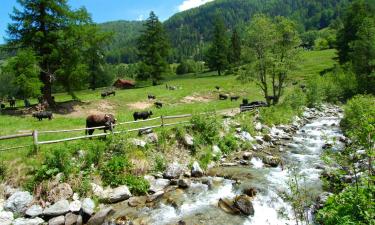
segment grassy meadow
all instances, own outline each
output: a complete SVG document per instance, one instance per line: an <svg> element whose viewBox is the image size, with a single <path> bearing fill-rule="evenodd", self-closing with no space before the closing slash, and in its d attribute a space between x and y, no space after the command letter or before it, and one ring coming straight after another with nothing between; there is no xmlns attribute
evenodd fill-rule
<svg viewBox="0 0 375 225"><path fill-rule="evenodd" d="M209 72L200 74L190 74L179 76L174 76L168 77L162 85L139 88L128 90L117 90L115 95L102 100L100 93L105 89L89 90L80 91L76 93L81 102L72 102L70 96L65 93L59 93L54 95L57 102L63 105L64 110L54 114L54 119L50 121L48 120L38 121L30 115L24 116L16 116L0 115L0 136L13 134L17 134L34 130L42 131L81 128L85 127L85 118L92 113L114 113L119 122L129 121L133 120L132 115L134 111L152 110L155 117L162 115L175 115L208 111L238 108L241 100L231 102L230 100L222 101L218 100L218 94L223 93L231 95L237 95L250 100L250 101L263 99L260 89L253 83L242 83L233 75L217 76L216 73ZM326 50L324 51L309 51L303 52L298 68L292 73L291 80L298 80L301 82L310 76L316 75L323 70L332 67L335 62L336 54L334 50ZM0 158L3 160L11 160L17 158L27 158L28 151L23 149L4 152L0 152ZM43 141L78 136L83 135L83 131L71 133L44 134L40 136L39 141ZM32 142L31 137L6 141L0 141L0 149L15 146L31 144ZM147 94L152 94L156 96L157 100L164 104L162 109L156 109L151 101L147 99ZM172 91L165 88L165 84L172 86L178 86L177 90ZM54 146L64 144L57 144L41 147L41 152ZM286 93L292 91L292 85L289 83ZM122 126L117 128L119 130L130 128ZM17 105L22 106L23 102L18 100ZM221 90L217 91L214 86L220 86ZM35 98L30 103L36 103ZM145 126L142 123L136 126ZM96 131L95 134L102 131Z"/></svg>

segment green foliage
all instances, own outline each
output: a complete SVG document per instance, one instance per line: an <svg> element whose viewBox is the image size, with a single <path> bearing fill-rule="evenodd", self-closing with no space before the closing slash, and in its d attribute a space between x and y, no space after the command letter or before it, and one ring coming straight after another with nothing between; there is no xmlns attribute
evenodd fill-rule
<svg viewBox="0 0 375 225"><path fill-rule="evenodd" d="M323 209L319 210L316 217L317 221L323 224L328 225L334 225L338 224L349 225L353 224L364 225L373 225L375 216L375 204L374 206L375 195L374 197L375 190L374 186L369 188L361 186L357 189L353 186L347 188L342 192L338 194L331 196L327 201Z"/></svg>
<svg viewBox="0 0 375 225"><path fill-rule="evenodd" d="M115 186L117 186L125 184L125 179L126 173L128 173L132 166L127 157L123 156L119 156L115 155L101 167L100 171L103 183L106 185Z"/></svg>
<svg viewBox="0 0 375 225"><path fill-rule="evenodd" d="M277 105L275 106L268 107L262 108L260 110L260 121L265 124L269 126L274 125L291 123L293 116L298 115L298 112L293 109L289 106L285 105Z"/></svg>
<svg viewBox="0 0 375 225"><path fill-rule="evenodd" d="M214 29L213 34L213 40L209 49L207 53L207 59L208 65L211 70L215 70L218 71L218 75L220 76L222 71L226 69L228 65L228 44L226 30L223 18L218 15L215 19Z"/></svg>
<svg viewBox="0 0 375 225"><path fill-rule="evenodd" d="M139 195L143 195L147 193L150 187L150 186L149 182L142 177L139 177L131 175L126 175L123 179L123 183L127 185L132 194Z"/></svg>
<svg viewBox="0 0 375 225"><path fill-rule="evenodd" d="M235 65L239 65L240 63L241 57L241 53L242 49L241 46L241 42L239 34L237 29L234 29L233 33L232 34L230 43L228 59L230 64Z"/></svg>
<svg viewBox="0 0 375 225"><path fill-rule="evenodd" d="M85 153L84 160L84 164L83 169L88 169L93 165L99 168L103 160L103 156L106 148L106 143L102 142L88 142L90 143L85 143L85 149L87 149Z"/></svg>
<svg viewBox="0 0 375 225"><path fill-rule="evenodd" d="M2 161L0 161L0 181L2 181L6 178L7 170L6 164Z"/></svg>
<svg viewBox="0 0 375 225"><path fill-rule="evenodd" d="M42 87L42 83L40 82L39 77L40 69L38 65L38 60L34 52L29 49L19 51L15 57L10 58L2 69L2 73L10 75L12 78L4 83L12 83L16 90L9 90L10 92L1 94L10 96L14 93L18 97L25 99L25 98L36 97L40 95L40 88Z"/></svg>
<svg viewBox="0 0 375 225"><path fill-rule="evenodd" d="M256 15L245 31L247 36L245 42L246 50L245 55L249 58L245 61L251 62L240 72L240 78L245 81L252 80L256 82L263 92L268 104L276 105L279 101L284 91L285 83L290 73L295 67L298 60L300 41L295 23L283 17L278 17L274 20L264 15ZM267 97L273 96L272 100Z"/></svg>
<svg viewBox="0 0 375 225"><path fill-rule="evenodd" d="M158 172L162 172L166 169L167 165L166 159L162 156L164 155L159 154L155 156L155 160L154 164L155 162L154 170Z"/></svg>
<svg viewBox="0 0 375 225"><path fill-rule="evenodd" d="M168 67L167 58L169 54L170 49L168 39L162 24L158 19L159 18L152 11L149 17L144 25L144 29L138 41L138 46L139 56L142 61L140 68L140 73L138 78L141 80L151 79L155 83L161 79L163 73L167 71Z"/></svg>
<svg viewBox="0 0 375 225"><path fill-rule="evenodd" d="M316 76L309 78L309 79L307 83L307 91L306 95L307 99L307 106L312 108L313 107L319 107L323 100L323 98L320 83L321 79L319 78L321 77Z"/></svg>
<svg viewBox="0 0 375 225"><path fill-rule="evenodd" d="M212 144L218 139L220 127L220 123L217 117L216 116L208 115L195 115L191 118L192 128L198 138L202 143L200 144Z"/></svg>
<svg viewBox="0 0 375 225"><path fill-rule="evenodd" d="M198 63L192 60L184 60L177 66L176 70L176 74L180 75L190 73L194 73L198 71L199 70L198 66L199 67Z"/></svg>
<svg viewBox="0 0 375 225"><path fill-rule="evenodd" d="M232 135L227 135L220 139L218 146L224 154L228 154L234 151L238 150L239 147L237 139Z"/></svg>
<svg viewBox="0 0 375 225"><path fill-rule="evenodd" d="M323 38L317 38L314 42L314 50L322 50L329 49L329 44L327 40Z"/></svg>
<svg viewBox="0 0 375 225"><path fill-rule="evenodd" d="M208 148L203 148L203 149L199 154L199 164L203 169L207 169L208 165L214 160L211 149L207 147Z"/></svg>

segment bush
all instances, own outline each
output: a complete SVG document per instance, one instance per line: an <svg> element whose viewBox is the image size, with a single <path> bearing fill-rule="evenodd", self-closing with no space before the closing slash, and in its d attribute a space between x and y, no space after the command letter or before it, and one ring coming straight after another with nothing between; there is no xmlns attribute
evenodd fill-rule
<svg viewBox="0 0 375 225"><path fill-rule="evenodd" d="M199 158L199 162L200 166L204 169L207 169L208 166L213 159L213 157L212 152L210 148L204 148L202 152L200 154Z"/></svg>
<svg viewBox="0 0 375 225"><path fill-rule="evenodd" d="M308 84L306 96L307 106L310 107L319 107L323 100L322 92L320 83L321 83L320 77L316 76L314 77L313 77L308 80Z"/></svg>
<svg viewBox="0 0 375 225"><path fill-rule="evenodd" d="M154 170L158 172L161 172L165 170L167 166L167 164L165 158L164 159L163 155L156 155L155 160Z"/></svg>
<svg viewBox="0 0 375 225"><path fill-rule="evenodd" d="M127 185L132 194L139 195L146 194L148 191L150 187L150 186L149 182L142 177L139 177L131 175L125 175L123 178L123 184Z"/></svg>
<svg viewBox="0 0 375 225"><path fill-rule="evenodd" d="M218 145L222 152L226 154L228 154L232 152L237 150L239 147L239 146L236 139L233 135L225 135L220 141Z"/></svg>
<svg viewBox="0 0 375 225"><path fill-rule="evenodd" d="M198 138L202 143L200 144L212 144L217 140L219 135L220 123L217 117L216 116L208 115L196 115L192 117L191 122L193 126L193 130Z"/></svg>
<svg viewBox="0 0 375 225"><path fill-rule="evenodd" d="M176 74L180 75L190 73L194 73L198 71L198 66L196 62L192 60L184 60L177 66L176 70Z"/></svg>
<svg viewBox="0 0 375 225"><path fill-rule="evenodd" d="M102 180L105 185L116 186L122 185L125 184L124 181L124 174L128 173L132 166L128 159L129 158L127 158L123 156L113 156L110 160L105 163L101 168L101 174Z"/></svg>
<svg viewBox="0 0 375 225"><path fill-rule="evenodd" d="M291 122L293 118L293 116L298 115L298 112L294 110L289 106L285 105L278 105L269 107L261 108L260 111L260 118L259 118L261 122L269 126L273 125L286 124Z"/></svg>
<svg viewBox="0 0 375 225"><path fill-rule="evenodd" d="M305 93L299 88L295 88L291 93L286 96L284 101L283 101L282 105L286 106L290 106L293 110L296 110L300 112L304 106L306 106L307 101Z"/></svg>
<svg viewBox="0 0 375 225"><path fill-rule="evenodd" d="M334 225L338 224L347 225L355 224L362 225L371 225L375 224L374 220L375 216L375 206L374 199L375 187L371 186L370 188L360 186L357 191L357 188L352 186L347 188L339 194L334 195L329 198L326 203L323 209L319 210L316 217L317 221L322 224L329 225Z"/></svg>
<svg viewBox="0 0 375 225"><path fill-rule="evenodd" d="M100 165L103 159L104 151L105 153L106 144L103 142L90 142L85 144L87 145L86 149L87 149L84 160L85 162L82 169L87 169L91 167L91 165L97 166L101 166Z"/></svg>

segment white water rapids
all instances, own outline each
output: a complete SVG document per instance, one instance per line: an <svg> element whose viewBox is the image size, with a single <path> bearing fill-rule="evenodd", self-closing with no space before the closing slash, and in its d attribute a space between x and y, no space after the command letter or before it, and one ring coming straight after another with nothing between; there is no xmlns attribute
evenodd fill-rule
<svg viewBox="0 0 375 225"><path fill-rule="evenodd" d="M173 207L168 204L161 204L154 208L146 208L139 212L139 216L144 217L142 221L146 224L165 225L174 224L178 224L179 221L183 221L187 224L200 224L208 225L212 224L233 225L237 224L250 225L277 225L296 224L290 202L286 201L283 197L285 193L290 193L288 182L291 178L290 167L293 165L305 179L304 183L311 194L318 194L322 191L319 176L322 171L319 166L323 164L320 158L324 144L336 139L342 135L338 126L341 116L328 113L324 113L319 117L312 120L296 132L287 147L284 148L285 152L283 156L284 164L284 168L271 168L265 167L260 159L256 158L252 158L251 163L253 165L243 168L254 174L254 178L249 180L249 185L256 188L258 192L252 203L255 211L255 215L247 217L227 214L218 207L218 202L220 198L232 198L241 193L232 185L234 181L216 178L211 178L218 184L211 189L206 185L199 183L195 183L183 193L183 200L179 207ZM341 148L338 144L333 146L337 148Z"/></svg>

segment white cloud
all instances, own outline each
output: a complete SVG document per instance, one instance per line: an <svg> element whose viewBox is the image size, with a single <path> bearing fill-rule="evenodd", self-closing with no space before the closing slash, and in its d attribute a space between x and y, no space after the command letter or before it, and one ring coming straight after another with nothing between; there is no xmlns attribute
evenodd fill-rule
<svg viewBox="0 0 375 225"><path fill-rule="evenodd" d="M209 2L214 1L212 0L184 0L182 4L178 6L179 11L183 11L193 8L197 7L206 3Z"/></svg>
<svg viewBox="0 0 375 225"><path fill-rule="evenodd" d="M142 14L138 16L137 21L143 21L144 19L144 15Z"/></svg>

